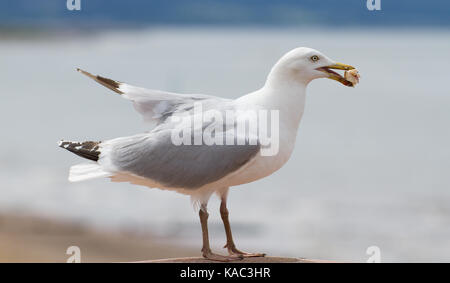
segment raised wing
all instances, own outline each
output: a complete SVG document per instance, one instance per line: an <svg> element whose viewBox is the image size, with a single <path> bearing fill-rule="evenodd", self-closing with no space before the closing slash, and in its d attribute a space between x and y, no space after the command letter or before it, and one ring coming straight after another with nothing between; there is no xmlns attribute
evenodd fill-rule
<svg viewBox="0 0 450 283"><path fill-rule="evenodd" d="M199 94L180 94L156 90L147 89L130 85L125 83L106 78L101 76L95 75L80 69L76 70L80 72L106 87L121 95L123 97L132 101L134 107L143 117L144 121L156 126L165 121L166 118L178 111L185 111L191 109L194 102L206 101L207 100L216 100L227 101L227 100L211 96Z"/></svg>

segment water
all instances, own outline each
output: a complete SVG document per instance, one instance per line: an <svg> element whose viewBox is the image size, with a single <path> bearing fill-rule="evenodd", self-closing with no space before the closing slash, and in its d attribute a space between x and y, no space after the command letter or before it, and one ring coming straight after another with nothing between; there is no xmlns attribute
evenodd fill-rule
<svg viewBox="0 0 450 283"><path fill-rule="evenodd" d="M231 190L229 203L230 215L237 244L242 249L278 255L365 261L367 246L380 246L383 261L448 261L450 248L450 155L448 70L450 39L450 31L360 30L153 29L105 33L92 36L70 36L35 40L1 39L0 44L0 76L2 81L0 123L2 131L0 153L0 210L10 212L24 211L50 217L78 221L95 226L151 232L187 245L201 247L199 221L187 197L169 192L100 180L72 184L67 181L68 168L82 160L56 147L56 142L62 138L76 140L100 140L142 132L148 130L128 101L75 72L76 67L139 86L174 91L211 94L234 98L260 87L274 62L285 52L297 46L309 46L320 50L338 61L357 66L362 76L361 83L356 89L346 88L330 80L315 81L309 86L306 109L293 156L286 166L269 178ZM210 227L213 246L220 249L225 240L218 210L218 200L210 202Z"/></svg>

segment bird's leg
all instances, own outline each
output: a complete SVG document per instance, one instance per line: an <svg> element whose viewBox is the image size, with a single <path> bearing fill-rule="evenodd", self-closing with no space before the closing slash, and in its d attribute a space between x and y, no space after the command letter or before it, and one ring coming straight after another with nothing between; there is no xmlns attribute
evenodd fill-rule
<svg viewBox="0 0 450 283"><path fill-rule="evenodd" d="M228 216L229 214L226 204L226 202L227 198L225 194L222 198L222 199L220 207L220 211L221 217L223 221L226 234L227 242L224 248L227 248L230 255L236 255L244 257L263 257L266 255L263 253L249 253L243 252L237 249L234 243L232 235L231 227L230 225Z"/></svg>
<svg viewBox="0 0 450 283"><path fill-rule="evenodd" d="M200 210L199 209L199 214L202 230L203 241L202 254L204 258L216 261L221 261L226 262L238 259L240 259L243 257L237 256L225 256L212 253L209 242L209 237L208 233L207 220L209 215L207 211L206 207L207 206L202 204Z"/></svg>

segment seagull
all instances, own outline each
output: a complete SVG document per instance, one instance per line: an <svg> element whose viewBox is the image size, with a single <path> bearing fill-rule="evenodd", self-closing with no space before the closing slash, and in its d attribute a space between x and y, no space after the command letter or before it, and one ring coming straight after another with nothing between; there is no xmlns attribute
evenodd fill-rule
<svg viewBox="0 0 450 283"><path fill-rule="evenodd" d="M102 141L91 141L77 142L61 140L59 146L90 161L86 163L75 165L70 168L69 181L74 182L103 177L108 177L114 182L126 182L137 185L174 191L190 196L192 202L197 205L202 232L203 245L201 251L204 258L212 260L225 262L248 257L263 257L265 253L248 253L237 249L232 234L227 206L227 199L229 188L255 181L270 175L282 167L289 159L293 151L299 126L304 110L307 85L314 79L329 78L351 87L357 82L332 70L357 71L352 66L336 62L317 50L305 47L298 47L288 52L278 60L269 73L265 83L260 89L235 99L227 99L201 94L182 94L142 88L89 73L78 68L78 71L132 102L134 107L151 126L149 132ZM262 154L268 145L252 130L237 131L238 121L246 120L248 111L260 111L263 110L277 111L278 118L275 130L279 132L278 149L274 154ZM208 218L207 203L214 193L221 199L220 214L225 228L227 256L213 253L210 247L207 222ZM196 119L199 113L198 106L201 105L200 115L210 111L231 116L231 122L220 119L201 120L197 126L186 118ZM219 143L191 143L195 138L197 133L213 126L212 138L219 137ZM194 134L181 145L174 142L174 131L177 137L180 132ZM221 138L220 134L230 134L233 145L220 144Z"/></svg>

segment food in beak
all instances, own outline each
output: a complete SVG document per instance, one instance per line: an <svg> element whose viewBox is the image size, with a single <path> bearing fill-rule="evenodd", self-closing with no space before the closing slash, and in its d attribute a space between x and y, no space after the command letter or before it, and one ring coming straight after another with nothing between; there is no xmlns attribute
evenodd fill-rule
<svg viewBox="0 0 450 283"><path fill-rule="evenodd" d="M353 66L348 65L340 63L335 63L335 64L327 66L317 68L317 70L324 72L328 74L328 78L339 82L346 86L350 87L354 87L355 84L359 82L359 75L357 71ZM345 77L332 70L332 69L343 70L345 70L345 74L344 72ZM346 79L350 77L350 80Z"/></svg>
<svg viewBox="0 0 450 283"><path fill-rule="evenodd" d="M345 71L344 76L345 79L353 84L353 86L354 86L359 83L359 79L360 77L359 72L355 69L351 69L353 70Z"/></svg>

